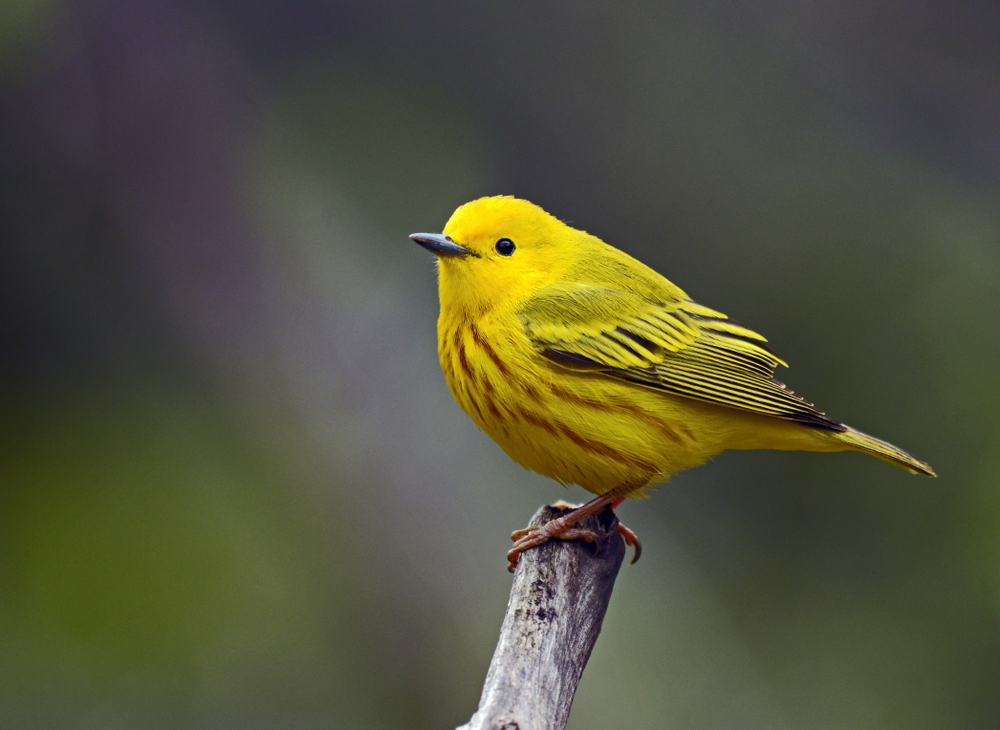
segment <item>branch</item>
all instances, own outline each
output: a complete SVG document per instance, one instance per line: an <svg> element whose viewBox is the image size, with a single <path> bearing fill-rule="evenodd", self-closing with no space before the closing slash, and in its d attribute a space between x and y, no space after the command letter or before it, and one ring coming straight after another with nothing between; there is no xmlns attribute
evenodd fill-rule
<svg viewBox="0 0 1000 730"><path fill-rule="evenodd" d="M478 709L467 724L456 730L561 730L565 727L578 683L597 639L625 552L624 542L617 532L618 519L608 507L598 514L587 517L577 525L597 532L599 549L585 542L556 540L523 553L515 574L507 611L496 650L489 668ZM544 505L532 518L531 525L540 525L568 511Z"/></svg>

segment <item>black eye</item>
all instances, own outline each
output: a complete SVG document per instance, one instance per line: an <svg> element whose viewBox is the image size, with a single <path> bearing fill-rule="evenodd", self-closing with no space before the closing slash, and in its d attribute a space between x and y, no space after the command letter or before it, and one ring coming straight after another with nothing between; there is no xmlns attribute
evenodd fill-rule
<svg viewBox="0 0 1000 730"><path fill-rule="evenodd" d="M511 256L515 249L515 244L509 238L502 238L495 243L495 248L498 253L504 256Z"/></svg>

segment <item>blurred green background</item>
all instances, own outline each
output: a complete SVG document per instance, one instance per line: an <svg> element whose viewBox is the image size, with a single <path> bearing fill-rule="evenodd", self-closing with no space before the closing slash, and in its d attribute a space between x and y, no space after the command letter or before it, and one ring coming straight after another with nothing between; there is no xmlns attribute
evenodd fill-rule
<svg viewBox="0 0 1000 730"><path fill-rule="evenodd" d="M934 465L941 479L920 479L858 454L728 453L619 511L646 546L643 561L623 571L570 721L570 728L995 728L1000 711L1000 296L1000 7L991 2L905 2L495 3L35 0L0 4L0 723L2 728L451 728L473 713L507 600L507 538L543 502L586 497L516 467L451 401L435 358L436 285L432 257L406 239L412 231L439 231L456 205L487 193L522 196L648 262L701 301L761 331L793 368L779 376L833 416L900 445Z"/></svg>

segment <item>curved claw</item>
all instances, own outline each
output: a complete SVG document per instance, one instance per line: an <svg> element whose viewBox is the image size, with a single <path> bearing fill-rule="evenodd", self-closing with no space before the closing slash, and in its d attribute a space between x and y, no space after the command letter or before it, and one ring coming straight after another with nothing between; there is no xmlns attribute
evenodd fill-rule
<svg viewBox="0 0 1000 730"><path fill-rule="evenodd" d="M630 561L630 565L635 564L641 556L642 552L642 546L635 532L619 522L617 529L618 533L622 536L627 546L634 547L634 558Z"/></svg>

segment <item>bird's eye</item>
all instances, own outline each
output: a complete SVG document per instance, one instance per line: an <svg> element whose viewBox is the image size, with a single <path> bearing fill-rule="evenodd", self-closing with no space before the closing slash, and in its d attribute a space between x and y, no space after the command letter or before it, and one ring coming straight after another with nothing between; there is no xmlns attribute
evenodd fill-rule
<svg viewBox="0 0 1000 730"><path fill-rule="evenodd" d="M511 256L515 249L515 244L509 238L502 238L495 243L495 248L498 253L504 256Z"/></svg>

